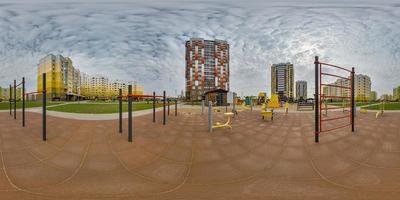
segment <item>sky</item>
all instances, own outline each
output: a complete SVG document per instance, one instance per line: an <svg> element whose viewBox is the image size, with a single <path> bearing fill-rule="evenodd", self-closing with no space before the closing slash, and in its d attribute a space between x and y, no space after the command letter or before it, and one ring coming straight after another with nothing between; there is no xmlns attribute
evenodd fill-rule
<svg viewBox="0 0 400 200"><path fill-rule="evenodd" d="M193 37L212 40L217 39L227 40L230 45L230 89L241 95L257 95L261 90L270 93L270 66L275 63L290 62L294 64L295 80L307 80L309 96L314 92L314 56L319 56L321 61L347 67L355 67L355 72L370 76L372 81L372 90L378 91L378 95L385 93L392 93L392 89L400 84L400 2L393 0L376 1L372 0L349 1L327 0L317 1L303 0L281 1L277 0L221 1L177 1L159 0L137 1L105 1L87 0L74 2L41 0L0 1L0 86L6 87L15 79L19 80L23 76L27 77L28 91L35 91L38 60L48 54L61 54L71 58L75 67L91 75L103 75L110 78L128 81L136 81L144 87L146 93L159 92L166 89L168 94L175 95L185 88L185 41ZM327 82L334 81L328 78Z"/></svg>

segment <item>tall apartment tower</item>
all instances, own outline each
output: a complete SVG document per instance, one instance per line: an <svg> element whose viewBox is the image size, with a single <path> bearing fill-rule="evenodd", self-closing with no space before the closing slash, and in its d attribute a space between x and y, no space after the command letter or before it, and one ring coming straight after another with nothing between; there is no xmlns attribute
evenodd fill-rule
<svg viewBox="0 0 400 200"><path fill-rule="evenodd" d="M289 63L280 63L278 64L273 64L271 67L271 95L279 95L279 99L284 101L289 100L293 100L294 98L293 87L294 89L294 75L293 64Z"/></svg>
<svg viewBox="0 0 400 200"><path fill-rule="evenodd" d="M205 40L201 38L193 38L186 42L186 68L185 72L186 82L186 100L193 101L201 100L203 94L208 91L216 89L221 89L229 91L229 45L226 41L218 40Z"/></svg>
<svg viewBox="0 0 400 200"><path fill-rule="evenodd" d="M307 82L305 81L296 81L296 99L299 100L306 100L307 98Z"/></svg>
<svg viewBox="0 0 400 200"><path fill-rule="evenodd" d="M368 101L371 93L371 80L369 76L360 74L356 74L355 77L355 99L357 101Z"/></svg>
<svg viewBox="0 0 400 200"><path fill-rule="evenodd" d="M46 73L46 87L48 98L55 99L70 100L79 96L80 91L80 79L81 79L79 70L75 69L70 58L64 57L61 55L56 55L50 54L43 58L39 60L38 71L37 86L38 92L42 91L42 73Z"/></svg>

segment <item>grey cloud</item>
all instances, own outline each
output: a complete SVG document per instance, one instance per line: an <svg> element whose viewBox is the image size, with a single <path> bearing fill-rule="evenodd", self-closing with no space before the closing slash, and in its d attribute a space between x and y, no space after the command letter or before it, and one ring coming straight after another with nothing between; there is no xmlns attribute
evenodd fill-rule
<svg viewBox="0 0 400 200"><path fill-rule="evenodd" d="M0 4L0 85L5 86L15 78L28 77L30 90L34 90L36 83L36 67L39 59L49 53L58 53L72 57L75 65L82 71L92 74L102 74L113 79L136 80L145 86L146 92L167 90L171 94L184 88L184 42L192 37L216 38L227 40L231 46L231 83L232 89L244 94L256 94L260 91L270 91L270 64L281 62L292 62L295 66L295 79L307 80L310 85L310 95L313 81L313 57L318 54L324 61L347 66L355 66L357 72L370 75L373 82L373 89L387 93L396 85L400 85L399 77L400 45L400 10L396 1L385 1L378 3L374 1L325 1L318 3L311 1L253 1L246 3L235 1L173 1L166 2L161 0L145 2L136 1L113 3L96 3L89 1L82 3L38 3Z"/></svg>

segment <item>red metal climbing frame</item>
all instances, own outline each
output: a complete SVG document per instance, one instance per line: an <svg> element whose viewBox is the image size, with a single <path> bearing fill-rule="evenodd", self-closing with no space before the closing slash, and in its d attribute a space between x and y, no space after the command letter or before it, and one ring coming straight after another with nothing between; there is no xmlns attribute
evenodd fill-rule
<svg viewBox="0 0 400 200"><path fill-rule="evenodd" d="M335 130L349 126L351 126L352 133L354 131L354 115L355 111L354 94L354 67L350 70L345 68L330 64L321 62L318 61L318 57L316 55L314 64L315 64L315 120L315 142L319 142L319 134L321 133ZM324 100L333 98L334 99L350 100L351 103L350 106L344 107L323 107ZM346 108L350 108L350 113L342 116L330 118L322 118L322 110L328 110L343 109ZM323 94L322 89L323 86L334 87L343 89L349 91L347 96L343 96L329 95ZM339 78L350 82L350 87L341 85L329 84L323 83L322 79L327 76L332 77ZM349 124L341 125L333 128L325 129L324 123L328 123L335 120L341 120L347 118L349 119ZM327 73L322 70L325 68L330 68L328 67L341 70L350 74L346 77L330 73Z"/></svg>

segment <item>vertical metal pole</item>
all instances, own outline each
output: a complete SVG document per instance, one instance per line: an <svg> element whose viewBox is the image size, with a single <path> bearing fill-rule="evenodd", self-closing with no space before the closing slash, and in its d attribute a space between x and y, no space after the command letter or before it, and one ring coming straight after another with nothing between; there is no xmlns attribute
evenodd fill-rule
<svg viewBox="0 0 400 200"><path fill-rule="evenodd" d="M42 76L42 109L42 140L45 141L47 140L46 119L46 95L47 91L46 84L46 73L43 73Z"/></svg>
<svg viewBox="0 0 400 200"><path fill-rule="evenodd" d="M315 107L315 142L318 143L319 141L319 65L318 56L315 56L315 63L314 61L315 67L315 95L314 99Z"/></svg>
<svg viewBox="0 0 400 200"><path fill-rule="evenodd" d="M167 101L168 105L167 103L168 117L170 114L170 100L168 98Z"/></svg>
<svg viewBox="0 0 400 200"><path fill-rule="evenodd" d="M156 122L155 117L155 106L156 108L155 103L156 98L155 95L156 95L154 91L153 93L153 123L155 123Z"/></svg>
<svg viewBox="0 0 400 200"><path fill-rule="evenodd" d="M118 96L119 100L119 108L118 106L119 110L119 133L122 133L123 129L122 131L122 89L119 89L119 98Z"/></svg>
<svg viewBox="0 0 400 200"><path fill-rule="evenodd" d="M167 124L166 123L166 91L163 91L163 125Z"/></svg>
<svg viewBox="0 0 400 200"><path fill-rule="evenodd" d="M132 85L129 85L128 88L128 141L131 142L132 142Z"/></svg>
<svg viewBox="0 0 400 200"><path fill-rule="evenodd" d="M208 127L210 134L212 131L212 122L213 124L212 120L213 122L212 115L212 103L210 100L208 103Z"/></svg>
<svg viewBox="0 0 400 200"><path fill-rule="evenodd" d="M175 116L177 116L177 100L175 100Z"/></svg>
<svg viewBox="0 0 400 200"><path fill-rule="evenodd" d="M22 126L25 127L25 77L23 77L22 80Z"/></svg>
<svg viewBox="0 0 400 200"><path fill-rule="evenodd" d="M12 86L10 83L9 90L9 96L10 94L9 98L9 102L10 116L12 115Z"/></svg>
<svg viewBox="0 0 400 200"><path fill-rule="evenodd" d="M253 99L254 98L250 97L250 101L251 113L253 110Z"/></svg>
<svg viewBox="0 0 400 200"><path fill-rule="evenodd" d="M227 97L228 99L227 95L228 97L227 92L225 96L226 98L225 104L226 110L227 113L228 111L228 101Z"/></svg>
<svg viewBox="0 0 400 200"><path fill-rule="evenodd" d="M235 113L236 113L236 107L235 109L236 104L235 106L235 101L236 97L235 99L236 94L234 92L233 94L233 101L232 112Z"/></svg>
<svg viewBox="0 0 400 200"><path fill-rule="evenodd" d="M205 100L202 100L202 116L204 113L204 108Z"/></svg>
<svg viewBox="0 0 400 200"><path fill-rule="evenodd" d="M13 98L14 102L14 119L16 119L16 80L14 80L14 85L13 92L14 92L13 96L14 100Z"/></svg>
<svg viewBox="0 0 400 200"><path fill-rule="evenodd" d="M355 67L352 67L351 78L351 128L353 133L354 131L354 120L355 110L355 106L354 89L354 84L355 86L354 81L355 81L354 78L355 73L354 68Z"/></svg>

